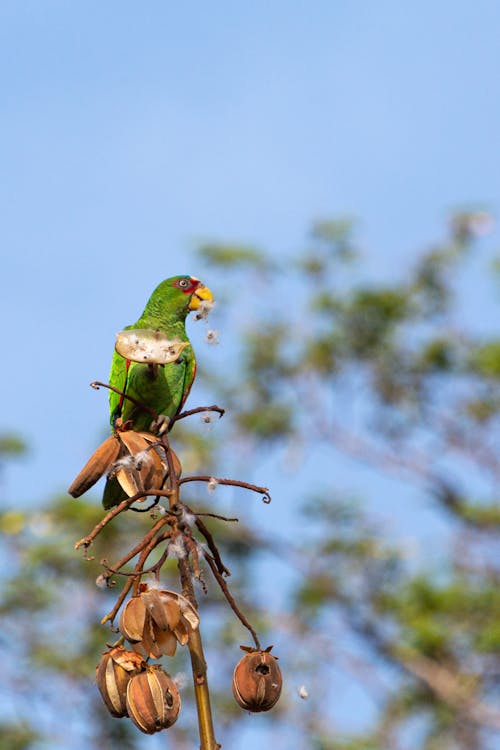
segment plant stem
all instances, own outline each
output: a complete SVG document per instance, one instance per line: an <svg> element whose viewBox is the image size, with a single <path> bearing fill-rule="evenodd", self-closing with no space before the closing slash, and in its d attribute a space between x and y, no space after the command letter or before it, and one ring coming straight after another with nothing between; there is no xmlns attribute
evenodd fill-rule
<svg viewBox="0 0 500 750"><path fill-rule="evenodd" d="M197 710L200 741L200 750L218 750L221 746L215 738L210 702L210 698L207 677L207 667L204 655L199 627L191 633L188 645L190 653L194 688ZM187 558L179 558L178 564L183 594L197 610L197 604L194 592L189 562Z"/></svg>
<svg viewBox="0 0 500 750"><path fill-rule="evenodd" d="M200 740L200 750L217 750L222 746L215 740L207 678L207 669L204 657L201 636L199 628L192 633L189 641L189 645L197 709Z"/></svg>

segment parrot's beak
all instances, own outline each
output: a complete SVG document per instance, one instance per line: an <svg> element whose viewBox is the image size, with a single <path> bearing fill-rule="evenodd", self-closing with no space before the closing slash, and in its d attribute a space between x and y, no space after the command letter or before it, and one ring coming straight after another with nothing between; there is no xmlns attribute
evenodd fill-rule
<svg viewBox="0 0 500 750"><path fill-rule="evenodd" d="M190 302L188 306L189 310L198 310L201 302L206 302L213 303L214 300L213 295L209 288L203 285L200 285L193 294L191 298Z"/></svg>

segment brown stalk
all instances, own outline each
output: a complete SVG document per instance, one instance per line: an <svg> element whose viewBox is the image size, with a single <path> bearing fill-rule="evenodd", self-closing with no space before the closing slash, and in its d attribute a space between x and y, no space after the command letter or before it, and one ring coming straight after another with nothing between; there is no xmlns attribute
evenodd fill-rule
<svg viewBox="0 0 500 750"><path fill-rule="evenodd" d="M263 495L262 501L268 505L271 501L271 497L268 488L262 487L249 483L238 480L213 477L206 475L200 475L198 476L190 476L179 479L179 485L189 482L204 482L208 483L211 479L216 479L217 484L235 486L250 490Z"/></svg>
<svg viewBox="0 0 500 750"><path fill-rule="evenodd" d="M197 711L200 740L200 750L216 750L220 747L215 738L207 676L207 667L204 655L200 630L199 626L191 635L188 644L190 653L194 688ZM183 595L187 598L197 611L198 605L195 597L190 564L187 557L178 557L178 566ZM165 433L161 438L166 448L166 452L169 469L169 482L171 489L171 494L169 501L171 510L176 511L180 504L179 493L180 482L173 469L173 463L170 453L169 441ZM178 523L177 518L172 525L174 532Z"/></svg>
<svg viewBox="0 0 500 750"><path fill-rule="evenodd" d="M200 627L192 632L188 644L190 654L197 711L200 740L200 750L217 750L221 747L215 738L210 701L210 697L207 678L207 666L204 655ZM198 608L193 586L189 562L187 558L177 559L183 594L197 610Z"/></svg>
<svg viewBox="0 0 500 750"><path fill-rule="evenodd" d="M198 407L188 410L182 412L171 419L171 424L179 420L198 413L209 412L214 412L218 413L220 418L225 414L225 410L217 405L212 405L205 407Z"/></svg>
<svg viewBox="0 0 500 750"><path fill-rule="evenodd" d="M217 567L218 572L222 575L230 576L231 574L228 568L223 563L214 539L211 533L199 517L197 517L195 523L198 529L205 539L209 548L212 553L214 561Z"/></svg>
<svg viewBox="0 0 500 750"><path fill-rule="evenodd" d="M251 634L257 649L262 649L256 632L243 614L239 609L234 600L223 577L218 570L214 559L209 554L205 553L205 557L210 567L215 578L219 585L231 608L235 614L244 626Z"/></svg>

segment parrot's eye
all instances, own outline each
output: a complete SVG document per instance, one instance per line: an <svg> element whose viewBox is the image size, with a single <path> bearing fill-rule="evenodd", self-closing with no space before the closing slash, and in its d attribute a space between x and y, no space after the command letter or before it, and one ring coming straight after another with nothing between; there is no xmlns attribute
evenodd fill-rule
<svg viewBox="0 0 500 750"><path fill-rule="evenodd" d="M180 279L178 283L179 287L184 288L185 288L189 287L190 283L188 279Z"/></svg>

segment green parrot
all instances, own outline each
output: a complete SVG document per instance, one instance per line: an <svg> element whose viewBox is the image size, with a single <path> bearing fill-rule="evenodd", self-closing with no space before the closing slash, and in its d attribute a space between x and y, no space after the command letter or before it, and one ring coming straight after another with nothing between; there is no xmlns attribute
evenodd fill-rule
<svg viewBox="0 0 500 750"><path fill-rule="evenodd" d="M115 350L112 361L109 383L121 392L131 396L137 401L152 409L162 418L171 419L180 412L189 394L196 372L195 355L185 330L185 321L188 313L213 304L213 296L210 290L195 277L183 275L169 278L161 282L151 295L141 316L135 324L127 327L124 331L137 330L138 335L160 335L179 349L179 356L166 364L148 363L144 364L124 357ZM110 390L109 400L111 425L113 432L122 427L139 432L147 432L152 429L153 415L119 394ZM103 507L108 508L118 503L125 495L114 477L107 480L103 498Z"/></svg>
<svg viewBox="0 0 500 750"><path fill-rule="evenodd" d="M179 413L187 398L196 373L196 359L185 330L185 320L190 311L198 310L202 303L213 303L213 294L199 279L188 276L175 276L162 281L151 295L141 316L135 324L129 326L124 330L145 329L158 332L170 340L184 342L179 358L167 364L144 364L126 359L115 350L108 383L116 388L156 411L158 415L171 419ZM109 401L111 426L114 431L117 426L117 420L121 419L120 425L130 421L130 427L136 431L149 431L153 418L151 414L117 393L110 391Z"/></svg>

